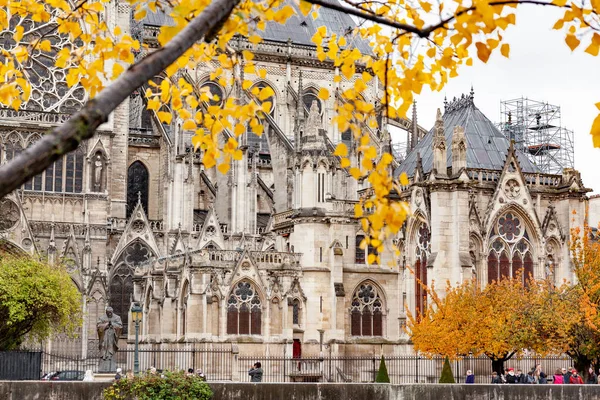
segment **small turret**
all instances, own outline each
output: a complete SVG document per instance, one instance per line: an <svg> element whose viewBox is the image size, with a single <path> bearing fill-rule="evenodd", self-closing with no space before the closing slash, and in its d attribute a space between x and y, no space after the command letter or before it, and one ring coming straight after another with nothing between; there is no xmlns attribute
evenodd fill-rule
<svg viewBox="0 0 600 400"><path fill-rule="evenodd" d="M437 176L447 176L447 145L445 135L444 123L440 109L437 109L437 116L434 128L434 134L432 146L433 150L433 169Z"/></svg>

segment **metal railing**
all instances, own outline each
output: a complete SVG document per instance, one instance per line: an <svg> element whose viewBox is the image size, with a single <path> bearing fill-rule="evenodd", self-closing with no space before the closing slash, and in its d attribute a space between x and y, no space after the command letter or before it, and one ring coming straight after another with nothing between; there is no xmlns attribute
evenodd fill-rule
<svg viewBox="0 0 600 400"><path fill-rule="evenodd" d="M141 344L139 352L140 372L153 367L160 371L173 370L201 369L210 381L250 381L249 370L254 363L261 362L263 371L263 382L348 382L365 383L374 382L380 365L380 355L346 356L312 356L297 358L287 356L239 355L236 347L229 344L172 344L168 346L157 344ZM0 379L28 380L39 379L47 372L69 370L98 372L100 357L95 347L84 356L70 352L26 351L0 352ZM412 355L390 355L384 357L391 384L412 383L437 383L441 375L444 359L440 357L428 358ZM467 357L450 362L456 383L464 383L467 369L473 371L476 383L491 383L492 361L485 356L477 357ZM556 356L542 357L528 356L520 358L515 357L505 363L505 368L511 367L526 373L539 363L550 378L556 369L573 366L572 360L566 356ZM133 368L134 354L133 345L129 345L116 353L116 365L126 371Z"/></svg>

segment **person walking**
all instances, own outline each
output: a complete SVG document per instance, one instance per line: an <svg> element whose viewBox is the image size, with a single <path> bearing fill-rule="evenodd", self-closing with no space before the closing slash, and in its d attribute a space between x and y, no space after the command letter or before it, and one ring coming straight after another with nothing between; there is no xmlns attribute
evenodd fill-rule
<svg viewBox="0 0 600 400"><path fill-rule="evenodd" d="M590 367L588 372L588 376L586 382L586 384L598 384L598 377L595 372L593 367Z"/></svg>
<svg viewBox="0 0 600 400"><path fill-rule="evenodd" d="M472 372L471 370L467 370L465 383L468 384L474 384L475 382L475 376Z"/></svg>
<svg viewBox="0 0 600 400"><path fill-rule="evenodd" d="M263 372L260 362L256 362L251 369L250 369L248 373L251 377L251 382L262 382Z"/></svg>
<svg viewBox="0 0 600 400"><path fill-rule="evenodd" d="M579 377L577 370L575 369L573 369L569 380L569 384L582 384L584 383L581 377L580 375Z"/></svg>

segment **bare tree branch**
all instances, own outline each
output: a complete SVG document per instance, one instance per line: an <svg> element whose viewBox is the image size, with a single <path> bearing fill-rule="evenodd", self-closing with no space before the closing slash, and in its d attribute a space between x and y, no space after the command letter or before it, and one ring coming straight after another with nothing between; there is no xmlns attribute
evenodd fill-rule
<svg viewBox="0 0 600 400"><path fill-rule="evenodd" d="M328 0L305 0L309 3L335 10L387 26L408 32L413 33L419 37L426 38L434 31L445 26L449 22L459 16L471 11L475 10L475 6L463 9L433 25L420 29L412 25L401 23L378 15L363 11L363 7L356 7L360 9L343 6L338 3L333 3ZM546 1L532 0L502 0L489 2L490 6L500 5L523 4L528 4L550 6L564 8L572 8L568 5L560 6Z"/></svg>
<svg viewBox="0 0 600 400"><path fill-rule="evenodd" d="M10 162L0 167L0 198L4 197L30 179L43 171L63 155L76 149L83 140L92 137L96 129L103 123L107 121L110 113L134 91L174 62L180 56L197 41L201 39L231 13L240 0L214 0L176 36L162 48L152 53L131 67L110 85L100 92L96 98L87 102L84 107L63 124L45 135L34 145L28 148Z"/></svg>

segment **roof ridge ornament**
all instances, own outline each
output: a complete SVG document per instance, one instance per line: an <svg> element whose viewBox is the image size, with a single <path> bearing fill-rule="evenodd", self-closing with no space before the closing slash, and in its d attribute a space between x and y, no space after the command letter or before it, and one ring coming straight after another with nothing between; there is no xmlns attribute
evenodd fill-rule
<svg viewBox="0 0 600 400"><path fill-rule="evenodd" d="M445 99L444 103L445 113L449 113L455 111L468 108L474 105L474 90L472 86L468 95L463 94L458 98L454 97L452 101L448 102Z"/></svg>

